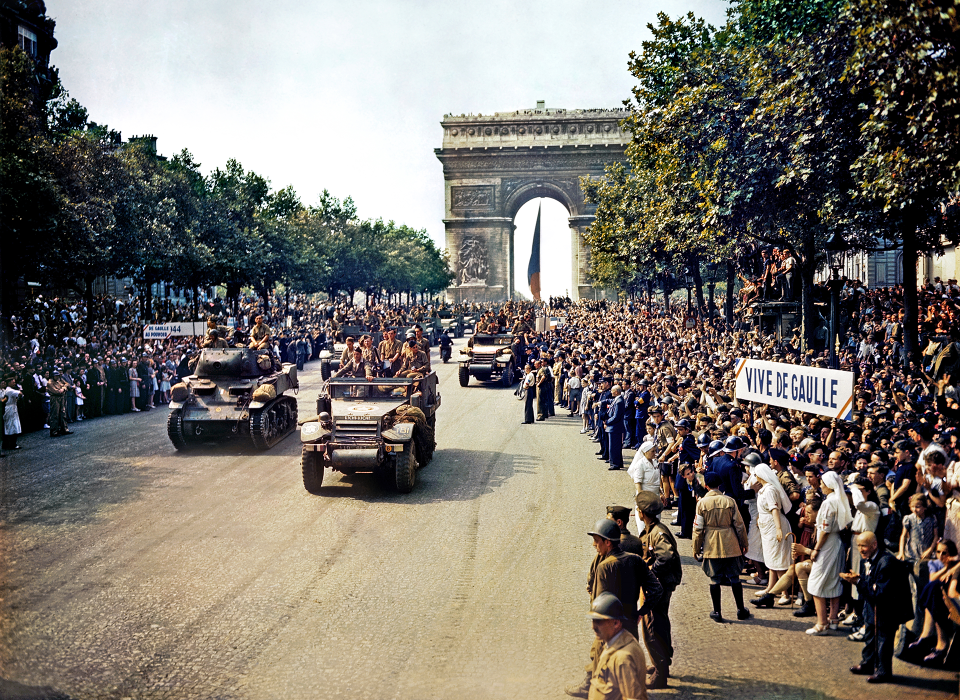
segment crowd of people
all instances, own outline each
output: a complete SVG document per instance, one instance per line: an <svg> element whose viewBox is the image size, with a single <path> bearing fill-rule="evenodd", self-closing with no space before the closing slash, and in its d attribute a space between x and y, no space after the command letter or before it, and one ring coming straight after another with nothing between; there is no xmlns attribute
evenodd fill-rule
<svg viewBox="0 0 960 700"><path fill-rule="evenodd" d="M812 618L807 636L842 634L863 645L862 662L849 670L874 684L893 681L892 657L932 667L943 666L960 621L960 439L960 407L955 376L960 289L955 280L932 280L920 288L920 359L904 356L902 288L869 289L849 280L842 292L839 367L855 375L855 407L850 421L735 400L735 361L746 358L827 368L826 348L802 350L798 333L781 338L739 321L731 326L718 317L704 319L681 307L668 313L659 303L551 303L565 311L565 324L554 332L522 382L528 397L523 423L529 422L530 406L536 406L538 420L549 420L558 407L582 420L580 434L596 443L597 457L608 469L629 474L636 500L634 519L642 539L661 508L673 510L674 533L656 532L657 544L634 549L655 573L677 559L676 540L688 539L704 571L714 621L723 622L722 589L730 587L738 620L767 609L770 614ZM645 688L666 687L672 651L662 596L641 618L639 629L653 663ZM599 526L592 533L600 562L626 559L635 538L627 529L630 517L609 515L621 525L620 551L606 554ZM595 654L587 679L566 689L570 695L595 698L593 687L610 685ZM632 585L614 592L628 619L640 587ZM595 621L611 601L598 602L602 587L591 589ZM625 619L622 630L637 635L636 620ZM755 590L750 601L744 585Z"/></svg>
<svg viewBox="0 0 960 700"><path fill-rule="evenodd" d="M669 617L670 598L682 576L677 541L688 538L705 574L714 620L723 623L722 588L731 588L737 619L749 619L752 608L811 618L810 637L842 633L863 645L862 663L849 669L875 683L892 680L892 657L933 666L943 665L960 620L960 395L948 369L958 364L960 285L935 279L920 288L921 358L904 355L902 288L869 289L849 280L842 293L839 367L855 374L855 407L850 420L736 401L734 363L741 357L826 368L826 348L802 349L798 334L777 337L760 327L646 299L628 302L551 300L548 308L564 319L557 328L536 332L529 304L474 305L453 310L475 314L479 332L511 332L518 336L525 424L554 419L558 409L576 420L581 437L595 441L599 462L630 477L635 507L612 506L590 533L598 552L587 581L597 642L590 651L587 678L567 690L577 697L616 697L610 690L644 643L653 666L638 670L634 683L644 689L666 687L673 655ZM18 449L17 435L44 427L54 436L69 434L73 423L100 416L149 410L169 401L171 385L190 372L189 360L210 337L177 337L145 342L137 300L99 298L94 308L40 297L11 322L15 333L2 354L4 450ZM391 327L415 325L437 313L437 305L366 305L279 297L243 300L229 331L251 329L258 315L270 328L269 344L278 358L302 366L348 328L362 329L354 372L398 360L386 347L372 345L373 333ZM415 371L429 370L429 347L415 330L411 339L383 338L421 359ZM170 320L185 309L171 305L168 315L150 321ZM642 697L636 687L622 690L622 697ZM666 510L674 513L670 527L659 518Z"/></svg>

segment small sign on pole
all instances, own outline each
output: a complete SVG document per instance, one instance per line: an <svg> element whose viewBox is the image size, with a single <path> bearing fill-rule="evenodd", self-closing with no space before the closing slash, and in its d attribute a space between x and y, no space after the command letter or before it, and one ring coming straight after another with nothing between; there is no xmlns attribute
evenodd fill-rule
<svg viewBox="0 0 960 700"><path fill-rule="evenodd" d="M741 358L737 361L735 394L737 401L750 401L813 413L819 415L848 420L852 417L853 407L854 374L851 372Z"/></svg>

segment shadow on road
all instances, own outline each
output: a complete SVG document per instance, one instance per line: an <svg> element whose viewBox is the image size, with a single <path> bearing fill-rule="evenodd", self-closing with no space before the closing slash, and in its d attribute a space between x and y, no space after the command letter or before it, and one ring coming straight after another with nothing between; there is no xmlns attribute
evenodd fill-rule
<svg viewBox="0 0 960 700"><path fill-rule="evenodd" d="M0 699L5 700L71 700L70 696L66 694L49 687L36 687L28 686L12 681L0 678Z"/></svg>
<svg viewBox="0 0 960 700"><path fill-rule="evenodd" d="M417 472L417 481L413 491L408 494L398 493L381 485L373 474L337 474L332 477L329 469L325 471L324 484L317 498L346 498L368 502L410 504L473 500L485 494L494 493L509 479L518 474L537 474L543 464L540 458L489 451L454 449L437 450L430 464Z"/></svg>

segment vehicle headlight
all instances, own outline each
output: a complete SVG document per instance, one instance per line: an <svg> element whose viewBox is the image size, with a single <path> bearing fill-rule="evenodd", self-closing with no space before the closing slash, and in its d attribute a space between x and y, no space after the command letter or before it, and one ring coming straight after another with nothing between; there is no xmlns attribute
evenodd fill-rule
<svg viewBox="0 0 960 700"><path fill-rule="evenodd" d="M313 435L320 432L320 423L309 423L302 426L302 435L307 436Z"/></svg>

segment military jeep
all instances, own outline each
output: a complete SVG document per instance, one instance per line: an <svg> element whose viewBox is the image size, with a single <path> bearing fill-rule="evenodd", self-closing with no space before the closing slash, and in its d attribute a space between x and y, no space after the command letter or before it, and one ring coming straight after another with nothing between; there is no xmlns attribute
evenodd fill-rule
<svg viewBox="0 0 960 700"><path fill-rule="evenodd" d="M480 333L474 335L472 345L461 349L459 363L459 382L462 387L468 386L471 375L482 381L498 381L505 387L512 386L519 375L522 368L518 367L522 354L522 349L512 334L490 334Z"/></svg>
<svg viewBox="0 0 960 700"><path fill-rule="evenodd" d="M436 410L441 400L436 372L431 372L421 378L378 378L371 381L353 378L332 378L323 386L317 400L317 416L303 423L301 428L302 458L301 465L304 488L310 493L320 494L325 468L344 473L373 473L384 484L405 493L411 491L415 483L417 470L431 461L435 445Z"/></svg>

